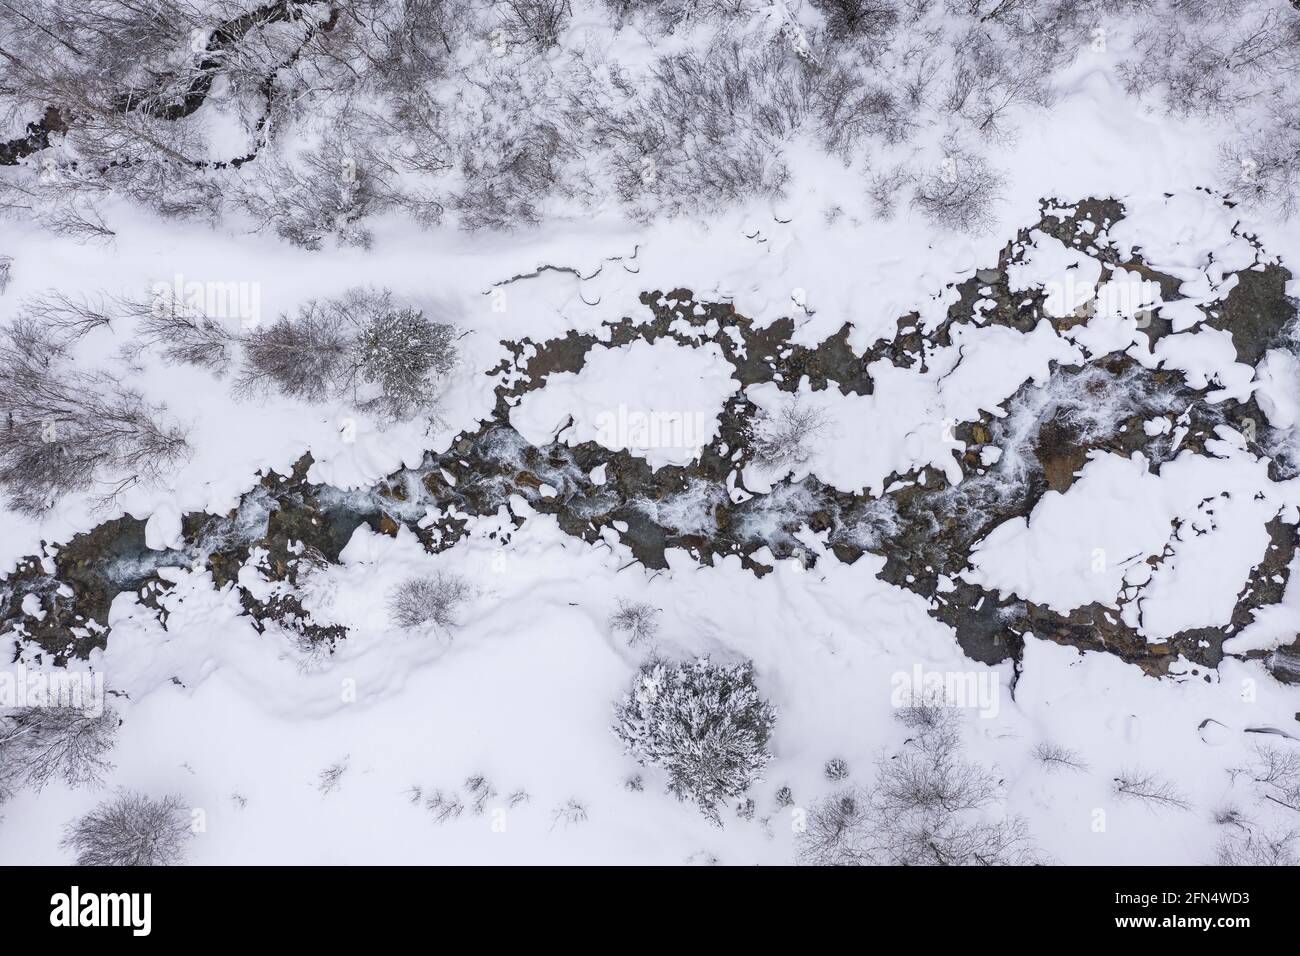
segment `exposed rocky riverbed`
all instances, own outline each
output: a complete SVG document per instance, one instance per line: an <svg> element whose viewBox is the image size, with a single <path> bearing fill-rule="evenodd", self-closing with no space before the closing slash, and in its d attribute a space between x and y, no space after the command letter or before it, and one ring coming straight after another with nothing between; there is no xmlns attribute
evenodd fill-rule
<svg viewBox="0 0 1300 956"><path fill-rule="evenodd" d="M1275 519L1268 527L1271 543L1238 600L1231 627L1194 629L1152 644L1111 609L1095 603L1065 615L1033 602L994 593L960 579L974 545L999 523L1029 514L1046 492L1068 490L1091 450L1144 454L1153 469L1187 448L1201 454L1219 424L1245 433L1252 453L1268 457L1274 437L1255 401L1210 403L1176 371L1149 370L1121 352L1080 367L1056 368L1047 387L1027 384L1006 403L1008 414L954 427L963 480L954 486L933 469L889 476L883 496L845 493L814 478L778 480L766 493L730 494L737 475L750 458L755 407L739 389L724 407L717 434L693 464L652 470L643 458L594 443L530 445L510 423L510 408L554 373L579 371L591 347L670 338L689 348L716 342L743 387L771 381L791 392L805 376L812 388L871 395L870 363L884 359L901 368L924 367L928 350L950 344L954 327L974 321L1030 332L1044 316L1043 294L1011 293L1006 273L1028 228L989 266L958 287L944 323L924 335L915 314L898 318L898 332L859 355L849 346L849 325L814 348L791 344L792 318L760 328L728 303L698 302L690 289L645 291L641 299L649 315L621 319L603 340L574 331L559 339L504 343L513 358L487 373L497 379L495 414L475 432L457 436L448 449L359 493L308 482L306 455L289 476L263 475L229 515L191 514L184 518L182 550L148 550L142 520L118 517L24 562L0 584L0 629L16 631L60 664L109 643L108 608L118 594L133 590L147 606L168 586L157 571L167 565L206 566L218 587L235 582L248 613L270 633L286 630L298 641L324 648L346 638L346 628L315 621L293 591L298 575L311 562L333 562L361 523L391 535L405 525L434 553L456 545L470 516L494 515L518 494L537 512L554 515L564 532L595 545L612 528L646 568L666 568L665 550L682 549L704 564L732 554L759 577L771 571L770 560L791 560L814 570L819 557L799 539L807 531L824 537L827 559L853 563L869 552L886 558L881 577L928 599L932 615L953 627L964 653L982 662L1018 659L1025 633L1081 648L1112 653L1154 675L1164 674L1179 655L1206 669L1218 666L1225 637L1249 623L1252 610L1280 601L1296 545L1296 528ZM1295 320L1295 303L1284 294L1288 270L1275 264L1244 271L1207 326L1231 330L1239 361L1254 365ZM1087 200L1067 215L1046 212L1036 228L1075 248L1124 216L1114 200ZM1288 647L1261 654L1280 681L1300 681L1300 637ZM255 554L261 574L283 585L269 601L238 586L239 571ZM1122 267L1160 285L1164 302L1178 300L1180 280L1151 270L1138 253ZM1017 469L986 464L981 449L1014 445L1029 449ZM1155 415L1179 420L1186 429L1177 439L1142 428ZM1153 343L1172 331L1157 311L1143 330ZM1118 412L1101 423L1085 414L1092 403ZM1271 478L1290 478L1290 463L1273 460ZM1081 314L1052 322L1059 331L1088 319ZM1114 249L1100 249L1105 269L1120 265ZM590 473L602 465L605 481L596 483Z"/></svg>

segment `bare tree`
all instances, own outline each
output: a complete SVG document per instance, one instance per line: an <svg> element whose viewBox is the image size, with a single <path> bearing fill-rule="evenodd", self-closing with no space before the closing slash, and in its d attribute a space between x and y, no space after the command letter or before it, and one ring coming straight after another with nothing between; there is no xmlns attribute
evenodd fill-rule
<svg viewBox="0 0 1300 956"><path fill-rule="evenodd" d="M347 328L344 315L327 304L312 302L300 308L294 317L282 315L272 322L259 325L245 336L242 345L243 364L236 382L236 389L246 394L274 387L288 397L317 401L338 392L343 384L348 361L351 354L352 330Z"/></svg>
<svg viewBox="0 0 1300 956"><path fill-rule="evenodd" d="M157 294L150 301L120 300L121 309L136 317L135 339L126 349L127 355L134 356L146 349L154 348L167 363L191 365L207 369L217 375L223 375L231 366L236 336L223 323L169 294Z"/></svg>
<svg viewBox="0 0 1300 956"><path fill-rule="evenodd" d="M46 293L28 298L21 305L22 313L33 322L56 331L70 339L78 339L98 328L110 327L113 317L108 305L102 297L94 299L84 296L75 299L59 291L51 290Z"/></svg>
<svg viewBox="0 0 1300 956"><path fill-rule="evenodd" d="M1129 769L1123 771L1113 779L1113 793L1122 798L1142 801L1152 807L1186 810L1191 806L1188 801L1176 787L1153 772L1137 769Z"/></svg>
<svg viewBox="0 0 1300 956"><path fill-rule="evenodd" d="M115 711L106 707L95 715L70 707L26 707L17 710L0 720L0 755L14 785L30 785L40 790L57 777L71 787L99 785L113 766L106 757L114 745L120 721Z"/></svg>
<svg viewBox="0 0 1300 956"><path fill-rule="evenodd" d="M156 799L131 791L122 791L68 826L61 845L75 853L77 866L149 866L172 865L182 863L192 835L188 806L177 795Z"/></svg>
<svg viewBox="0 0 1300 956"><path fill-rule="evenodd" d="M146 402L142 395L103 373L83 371L72 364L62 344L31 320L23 319L12 324L0 337L0 478L13 506L30 513L41 513L63 494L90 489L102 481L111 483L102 497L110 500L119 489L140 480L155 478L190 453L183 431L160 421L161 409Z"/></svg>
<svg viewBox="0 0 1300 956"><path fill-rule="evenodd" d="M1088 769L1087 764L1078 752L1069 748L1043 740L1035 746L1032 752L1032 757L1049 770L1064 769L1083 771Z"/></svg>

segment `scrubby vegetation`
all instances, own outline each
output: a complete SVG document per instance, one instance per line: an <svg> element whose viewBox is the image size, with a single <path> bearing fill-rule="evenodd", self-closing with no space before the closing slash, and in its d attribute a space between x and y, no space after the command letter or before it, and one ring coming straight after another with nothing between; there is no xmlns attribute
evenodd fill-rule
<svg viewBox="0 0 1300 956"><path fill-rule="evenodd" d="M112 238L101 200L113 192L166 216L243 222L307 249L370 244L375 217L396 211L426 225L449 221L466 229L510 229L615 203L639 218L695 213L785 191L791 152L809 145L850 166L879 216L912 207L942 228L978 230L989 220L1002 177L989 156L1056 96L1053 77L1080 56L1116 56L1124 85L1180 114L1231 114L1242 132L1225 150L1224 187L1287 214L1296 208L1294 79L1300 67L1300 10L1272 1L1136 0L817 0L800 6L759 0L644 3L627 0L307 0L163 0L139 7L119 0L45 0L41 16L8 16L0 28L0 105L17 135L0 146L0 208L86 240ZM590 32L617 29L674 43L634 67L603 57ZM214 143L211 120L246 133L234 149Z"/></svg>
<svg viewBox="0 0 1300 956"><path fill-rule="evenodd" d="M767 746L777 713L758 693L751 663L729 666L701 659L684 663L653 661L643 666L634 687L616 707L614 733L624 742L627 752L643 766L659 767L667 773L669 791L681 800L695 802L705 814L716 820L720 801L741 795L758 778L771 758Z"/></svg>

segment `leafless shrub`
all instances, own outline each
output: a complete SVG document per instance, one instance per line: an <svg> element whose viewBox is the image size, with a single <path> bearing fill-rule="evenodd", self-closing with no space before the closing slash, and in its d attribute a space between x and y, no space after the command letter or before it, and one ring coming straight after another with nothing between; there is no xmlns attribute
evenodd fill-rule
<svg viewBox="0 0 1300 956"><path fill-rule="evenodd" d="M917 733L897 754L880 758L871 790L854 789L835 794L815 805L809 815L809 828L800 838L799 862L821 865L1022 865L1040 861L1023 819L1004 815L998 805L1002 787L989 769L963 758L957 716L933 706L919 705L900 713L900 721Z"/></svg>
<svg viewBox="0 0 1300 956"><path fill-rule="evenodd" d="M618 603L618 609L610 618L608 624L611 630L626 633L628 645L635 645L653 639L659 628L658 615L660 610L645 602L631 601L620 599Z"/></svg>
<svg viewBox="0 0 1300 956"><path fill-rule="evenodd" d="M436 790L425 798L424 807L433 817L436 823L444 823L459 817L464 812L464 803L458 794L452 793L445 793L440 790Z"/></svg>
<svg viewBox="0 0 1300 956"><path fill-rule="evenodd" d="M335 792L341 784L342 779L348 768L347 757L325 768L318 774L317 789L323 796Z"/></svg>
<svg viewBox="0 0 1300 956"><path fill-rule="evenodd" d="M586 806L576 798L570 798L558 806L552 811L552 828L559 824L567 826L586 822L589 816Z"/></svg>
<svg viewBox="0 0 1300 956"><path fill-rule="evenodd" d="M512 230L541 222L546 201L553 196L571 196L584 187L581 177L583 155L561 113L560 98L548 74L512 68L504 62L489 67L482 82L467 87L463 92L460 112L453 130L456 169L459 174L448 199L448 207L456 212L460 227L467 230L491 229Z"/></svg>
<svg viewBox="0 0 1300 956"><path fill-rule="evenodd" d="M546 51L557 45L565 27L572 16L572 9L569 0L495 0L494 6L501 11L503 29L512 44L527 45L541 51Z"/></svg>
<svg viewBox="0 0 1300 956"><path fill-rule="evenodd" d="M1231 834L1222 838L1216 848L1216 862L1222 866L1294 866L1300 864L1300 829L1290 828L1272 831L1262 831L1250 829L1243 833Z"/></svg>
<svg viewBox="0 0 1300 956"><path fill-rule="evenodd" d="M1264 125L1234 142L1225 145L1221 152L1222 175L1226 188L1258 208L1271 209L1283 219L1289 219L1300 210L1300 99L1292 99L1273 106Z"/></svg>
<svg viewBox="0 0 1300 956"><path fill-rule="evenodd" d="M868 814L870 803L866 792L853 788L832 795L810 807L806 820L806 828L796 843L796 858L801 864L821 866L868 865L873 862L871 835L874 825Z"/></svg>
<svg viewBox="0 0 1300 956"><path fill-rule="evenodd" d="M13 258L5 255L0 255L0 295L5 293L11 281Z"/></svg>
<svg viewBox="0 0 1300 956"><path fill-rule="evenodd" d="M829 425L825 412L819 408L802 404L798 399L787 399L773 412L761 409L752 426L750 445L754 460L762 466L770 468L795 467L806 463L812 455L812 446Z"/></svg>
<svg viewBox="0 0 1300 956"><path fill-rule="evenodd" d="M911 205L937 227L970 233L977 233L991 226L993 219L993 206L999 197L998 193L1005 179L991 167L983 156L950 143L947 148L948 154L938 168L921 176L914 189Z"/></svg>
<svg viewBox="0 0 1300 956"><path fill-rule="evenodd" d="M445 632L457 626L454 616L456 611L472 594L472 588L465 579L447 573L439 572L430 577L408 579L391 592L388 605L393 622L399 627L406 629L419 628L431 624Z"/></svg>
<svg viewBox="0 0 1300 956"><path fill-rule="evenodd" d="M1300 750L1291 744L1257 744L1254 748L1254 758L1250 766L1244 769L1253 781L1263 790L1267 799L1288 809L1300 812Z"/></svg>
<svg viewBox="0 0 1300 956"><path fill-rule="evenodd" d="M497 791L484 776L477 774L466 779L464 787L470 802L470 809L474 815L483 815L488 803L497 796Z"/></svg>
<svg viewBox="0 0 1300 956"><path fill-rule="evenodd" d="M236 200L260 222L270 225L282 238L295 245L311 250L318 250L330 236L341 246L369 247L373 238L364 220L392 207L395 201L391 167L383 160L359 145L332 139L292 160L267 157L258 163L254 177L245 180Z"/></svg>
<svg viewBox="0 0 1300 956"><path fill-rule="evenodd" d="M1085 771L1089 768L1078 752L1069 748L1043 740L1035 746L1031 755L1048 770L1065 769Z"/></svg>
<svg viewBox="0 0 1300 956"><path fill-rule="evenodd" d="M82 242L107 242L116 235L104 220L97 201L103 196L96 184L84 182L81 177L74 175L47 177L42 175L32 179L0 179L0 214L33 222L52 233Z"/></svg>
<svg viewBox="0 0 1300 956"><path fill-rule="evenodd" d="M979 135L1004 142L1010 134L1009 114L1014 107L1027 104L1047 105L1050 98L1050 77L1054 62L1036 59L1024 43L995 36L984 25L972 29L955 44L953 52L953 67L943 106L951 113L960 115Z"/></svg>
<svg viewBox="0 0 1300 956"><path fill-rule="evenodd" d="M873 211L877 217L886 221L892 219L896 211L899 192L914 181L914 176L906 166L901 164L873 173L870 177L867 192Z"/></svg>
<svg viewBox="0 0 1300 956"><path fill-rule="evenodd" d="M75 853L77 866L157 866L181 863L192 835L188 808L178 795L155 799L135 792L123 791L68 826L61 845Z"/></svg>
<svg viewBox="0 0 1300 956"><path fill-rule="evenodd" d="M1178 114L1235 110L1254 99L1264 100L1277 96L1300 72L1300 14L1281 5L1250 0L1175 0L1151 5L1138 24L1132 52L1120 65L1120 76L1130 93L1159 92L1169 110Z"/></svg>
<svg viewBox="0 0 1300 956"><path fill-rule="evenodd" d="M16 786L30 785L40 790L57 777L71 787L97 786L113 766L106 757L114 745L120 721L115 710L106 707L96 714L69 707L27 707L19 709L0 719L0 758L9 777L8 782Z"/></svg>
<svg viewBox="0 0 1300 956"><path fill-rule="evenodd" d="M1215 824L1223 826L1246 826L1247 822L1241 813L1236 807L1229 805L1224 805L1215 810L1213 815Z"/></svg>
<svg viewBox="0 0 1300 956"><path fill-rule="evenodd" d="M114 483L103 496L110 499L122 487L142 479L154 479L189 453L183 432L160 421L161 409L147 403L141 395L104 374L84 371L73 365L62 344L30 319L14 322L0 337L0 417L4 439L0 443L0 485L5 486L12 506L29 513L42 513L62 494L90 489L103 478Z"/></svg>
<svg viewBox="0 0 1300 956"><path fill-rule="evenodd" d="M1119 797L1141 801L1155 808L1189 809L1190 805L1188 801L1174 785L1162 779L1155 773L1138 769L1129 769L1122 772L1113 779L1113 792Z"/></svg>

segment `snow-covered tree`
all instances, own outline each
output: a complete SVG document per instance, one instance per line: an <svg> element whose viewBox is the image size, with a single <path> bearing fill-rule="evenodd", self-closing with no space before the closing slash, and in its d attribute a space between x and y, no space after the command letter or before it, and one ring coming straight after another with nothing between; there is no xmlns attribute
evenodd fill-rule
<svg viewBox="0 0 1300 956"><path fill-rule="evenodd" d="M644 766L660 767L668 773L668 790L683 801L693 801L715 821L719 801L741 795L760 775L771 758L767 745L777 715L775 709L758 693L751 661L730 667L702 658L688 663L652 661L643 666L633 688L616 707L615 734L625 743L626 751Z"/></svg>
<svg viewBox="0 0 1300 956"><path fill-rule="evenodd" d="M431 320L420 311L412 308L379 311L372 316L357 338L359 375L362 381L378 387L380 394L377 402L390 417L400 419L431 403L435 393L435 379L451 370L456 358L455 330L452 326Z"/></svg>

